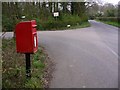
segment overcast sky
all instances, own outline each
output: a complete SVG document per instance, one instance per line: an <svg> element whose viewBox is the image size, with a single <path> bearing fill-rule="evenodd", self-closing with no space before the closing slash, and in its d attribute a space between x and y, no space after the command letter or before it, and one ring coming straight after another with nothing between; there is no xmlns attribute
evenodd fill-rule
<svg viewBox="0 0 120 90"><path fill-rule="evenodd" d="M108 2L109 3L113 3L115 5L116 3L117 5L120 0L101 0L105 3Z"/></svg>

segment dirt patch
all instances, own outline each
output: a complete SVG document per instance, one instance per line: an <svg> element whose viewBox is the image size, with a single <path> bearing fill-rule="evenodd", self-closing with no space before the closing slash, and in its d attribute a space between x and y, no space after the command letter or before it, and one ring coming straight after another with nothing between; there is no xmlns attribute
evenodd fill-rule
<svg viewBox="0 0 120 90"><path fill-rule="evenodd" d="M48 55L45 49L42 47L44 51L44 52L47 56L46 63L45 61L46 65L46 69L45 67L44 72L43 80L44 78L44 83L43 87L45 88L49 88L49 86L53 77L52 74L55 69L55 63L53 61Z"/></svg>

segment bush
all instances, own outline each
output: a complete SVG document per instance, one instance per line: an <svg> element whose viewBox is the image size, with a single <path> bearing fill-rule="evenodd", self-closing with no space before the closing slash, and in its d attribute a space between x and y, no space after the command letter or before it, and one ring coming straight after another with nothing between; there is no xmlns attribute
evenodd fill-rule
<svg viewBox="0 0 120 90"><path fill-rule="evenodd" d="M94 20L95 18L95 16L89 16L89 19Z"/></svg>
<svg viewBox="0 0 120 90"><path fill-rule="evenodd" d="M9 18L5 16L2 16L2 30L3 32L10 31L14 31L15 27L15 25L19 22L21 21L17 19L12 20L14 19L10 18Z"/></svg>
<svg viewBox="0 0 120 90"><path fill-rule="evenodd" d="M55 18L51 15L50 15L47 17L40 17L34 18L32 19L36 20L37 24L37 29L40 30L48 30L55 29L59 29L67 27L67 25L76 26L76 25L80 25L85 22L88 22L88 19L86 15L79 16L77 15L65 14L61 14L59 17ZM2 19L3 23L2 21L3 25L3 29L4 28L8 31L13 31L15 27L15 26L18 22L19 21L21 20L16 21L18 20L13 20L10 18L4 17L3 15L3 21ZM30 20L30 19L26 17L25 21L26 20Z"/></svg>
<svg viewBox="0 0 120 90"><path fill-rule="evenodd" d="M84 24L84 22L88 22L88 16L85 14L84 13L81 17L81 20Z"/></svg>
<svg viewBox="0 0 120 90"><path fill-rule="evenodd" d="M4 16L2 18L2 28L3 30L1 31L7 31L5 30L9 31L12 31L13 29L13 21L11 19Z"/></svg>
<svg viewBox="0 0 120 90"><path fill-rule="evenodd" d="M45 19L44 21L42 17L42 19L38 18L35 18L36 22L37 20L37 26L38 24L37 28L40 30L47 30L56 29L60 29L64 27L67 27L68 24L72 26L74 26L78 24L81 24L82 22L82 20L79 16L75 15L66 14L62 14L62 15L56 18L55 18L51 16L47 17L49 18L43 18Z"/></svg>

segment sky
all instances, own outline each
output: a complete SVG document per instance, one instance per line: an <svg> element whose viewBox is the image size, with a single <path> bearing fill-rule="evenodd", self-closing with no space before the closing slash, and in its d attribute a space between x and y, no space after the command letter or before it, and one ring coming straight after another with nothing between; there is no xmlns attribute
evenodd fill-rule
<svg viewBox="0 0 120 90"><path fill-rule="evenodd" d="M107 3L111 3L115 5L116 3L117 5L120 0L102 0L104 3L109 2Z"/></svg>

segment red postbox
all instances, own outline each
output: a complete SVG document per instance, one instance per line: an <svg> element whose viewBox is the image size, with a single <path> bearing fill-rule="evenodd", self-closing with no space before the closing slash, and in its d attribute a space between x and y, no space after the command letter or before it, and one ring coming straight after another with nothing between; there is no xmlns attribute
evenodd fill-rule
<svg viewBox="0 0 120 90"><path fill-rule="evenodd" d="M34 20L30 20L32 21L24 21L17 24L15 29L16 31L15 30L16 34L16 48L18 53L35 53L38 49L38 44L37 33L36 28L37 24L36 26L36 21Z"/></svg>

